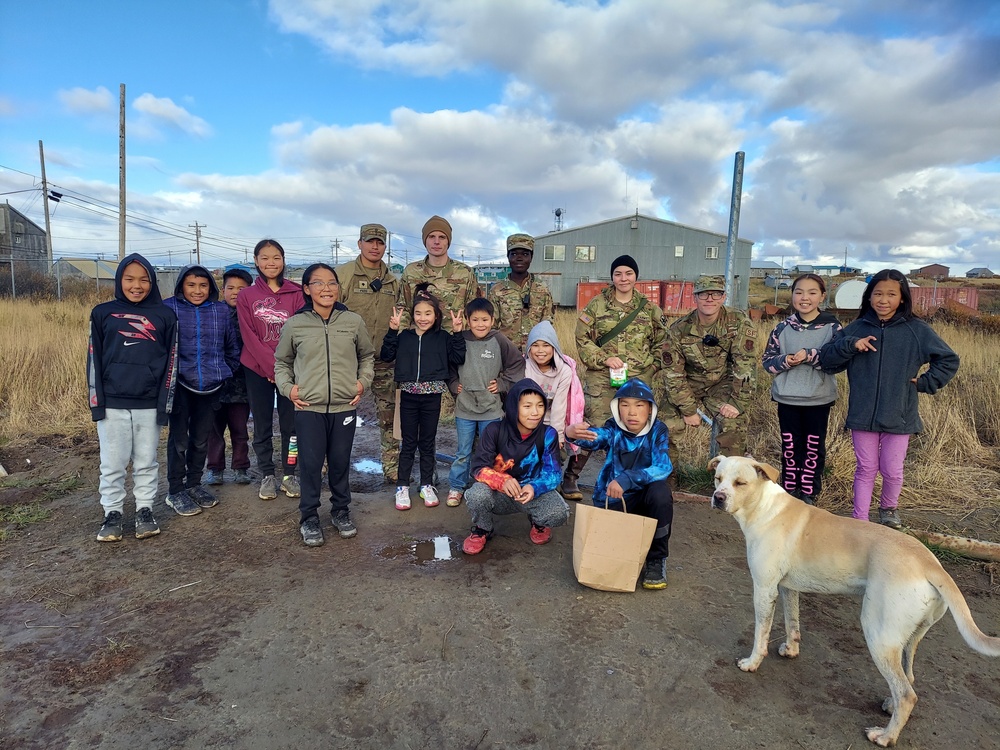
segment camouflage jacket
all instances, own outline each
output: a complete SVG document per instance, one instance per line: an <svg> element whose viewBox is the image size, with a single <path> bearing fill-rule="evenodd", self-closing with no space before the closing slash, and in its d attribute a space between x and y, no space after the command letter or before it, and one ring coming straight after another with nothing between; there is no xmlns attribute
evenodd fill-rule
<svg viewBox="0 0 1000 750"><path fill-rule="evenodd" d="M442 302L442 328L448 332L452 333L452 324L449 311L464 311L465 306L473 299L482 296L482 291L479 286L472 267L450 258L444 267L436 268L428 264L428 255L423 260L410 263L405 268L402 275L397 305L403 308L399 331L405 330L410 324L410 311L412 306L414 289L417 284L430 283L428 291Z"/></svg>
<svg viewBox="0 0 1000 750"><path fill-rule="evenodd" d="M624 305L614 300L614 286L610 286L589 303L578 316L575 338L580 359L589 370L606 370L605 360L615 355L628 364L629 373L639 373L651 369L658 370L660 366L660 354L665 336L662 312L658 306L648 301L633 321L613 339L600 348L596 341L616 327L645 297L634 289L632 300Z"/></svg>
<svg viewBox="0 0 1000 750"><path fill-rule="evenodd" d="M495 309L494 326L524 354L528 335L533 326L544 320L555 321L555 307L553 298L547 286L530 273L525 286L520 286L509 278L495 284L491 289L488 296ZM523 299L526 295L530 295L530 304L528 310L524 309Z"/></svg>
<svg viewBox="0 0 1000 750"><path fill-rule="evenodd" d="M384 262L380 262L379 270L364 268L358 258L337 267L336 271L340 284L340 302L363 319L367 330L376 349L380 348L388 328L388 324L398 297L401 286L400 280L392 273ZM376 279L381 280L381 286L377 294L370 286Z"/></svg>
<svg viewBox="0 0 1000 750"><path fill-rule="evenodd" d="M698 324L698 314L696 309L676 322L668 329L666 341L662 351L663 378L668 400L686 417L697 413L699 400L709 388L721 383L729 388L728 402L742 413L747 411L755 374L757 332L748 317L741 312L723 306L716 321L711 326L703 327ZM718 345L710 346L703 341L710 336L718 338ZM717 397L724 398L725 394L716 393Z"/></svg>

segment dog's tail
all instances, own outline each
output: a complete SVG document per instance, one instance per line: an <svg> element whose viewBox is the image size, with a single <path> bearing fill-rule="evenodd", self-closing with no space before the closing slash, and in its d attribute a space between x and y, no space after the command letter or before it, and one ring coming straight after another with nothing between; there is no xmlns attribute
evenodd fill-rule
<svg viewBox="0 0 1000 750"><path fill-rule="evenodd" d="M950 611L959 631L968 645L975 650L985 655L996 657L1000 655L1000 637L988 636L979 629L974 620L965 598L952 578L942 570L943 575L931 581L946 603Z"/></svg>

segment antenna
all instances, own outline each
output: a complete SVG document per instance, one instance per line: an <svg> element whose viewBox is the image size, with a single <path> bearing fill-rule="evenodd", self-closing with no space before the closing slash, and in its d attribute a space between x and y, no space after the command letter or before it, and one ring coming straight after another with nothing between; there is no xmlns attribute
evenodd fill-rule
<svg viewBox="0 0 1000 750"><path fill-rule="evenodd" d="M563 218L565 214L564 209L560 208L556 208L553 212L555 219L554 225L555 231L560 231L563 227Z"/></svg>

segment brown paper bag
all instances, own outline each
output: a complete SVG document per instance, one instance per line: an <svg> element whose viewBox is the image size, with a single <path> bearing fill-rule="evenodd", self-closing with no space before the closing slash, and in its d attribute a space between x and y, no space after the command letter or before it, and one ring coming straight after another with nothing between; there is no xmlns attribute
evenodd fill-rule
<svg viewBox="0 0 1000 750"><path fill-rule="evenodd" d="M573 545L573 567L578 582L591 588L607 591L634 592L639 574L644 563L656 529L656 520L633 513L622 512L581 503L576 506Z"/></svg>
<svg viewBox="0 0 1000 750"><path fill-rule="evenodd" d="M400 421L400 397L401 391L397 388L395 391L395 404L393 424L393 438L398 441L401 441L402 437L402 433Z"/></svg>

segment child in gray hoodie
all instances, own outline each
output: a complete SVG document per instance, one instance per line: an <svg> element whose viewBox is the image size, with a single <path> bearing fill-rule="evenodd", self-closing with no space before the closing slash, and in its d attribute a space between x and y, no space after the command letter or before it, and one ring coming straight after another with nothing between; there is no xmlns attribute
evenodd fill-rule
<svg viewBox="0 0 1000 750"><path fill-rule="evenodd" d="M449 387L455 398L455 418L458 442L456 456L449 473L449 491L446 504L451 507L460 506L465 490L471 485L470 462L476 437L492 422L499 421L503 416L503 394L507 393L512 385L524 377L525 365L520 353L506 337L493 327L495 308L487 298L476 298L466 305L465 312L469 329L463 332L466 346L465 362L452 372Z"/></svg>

